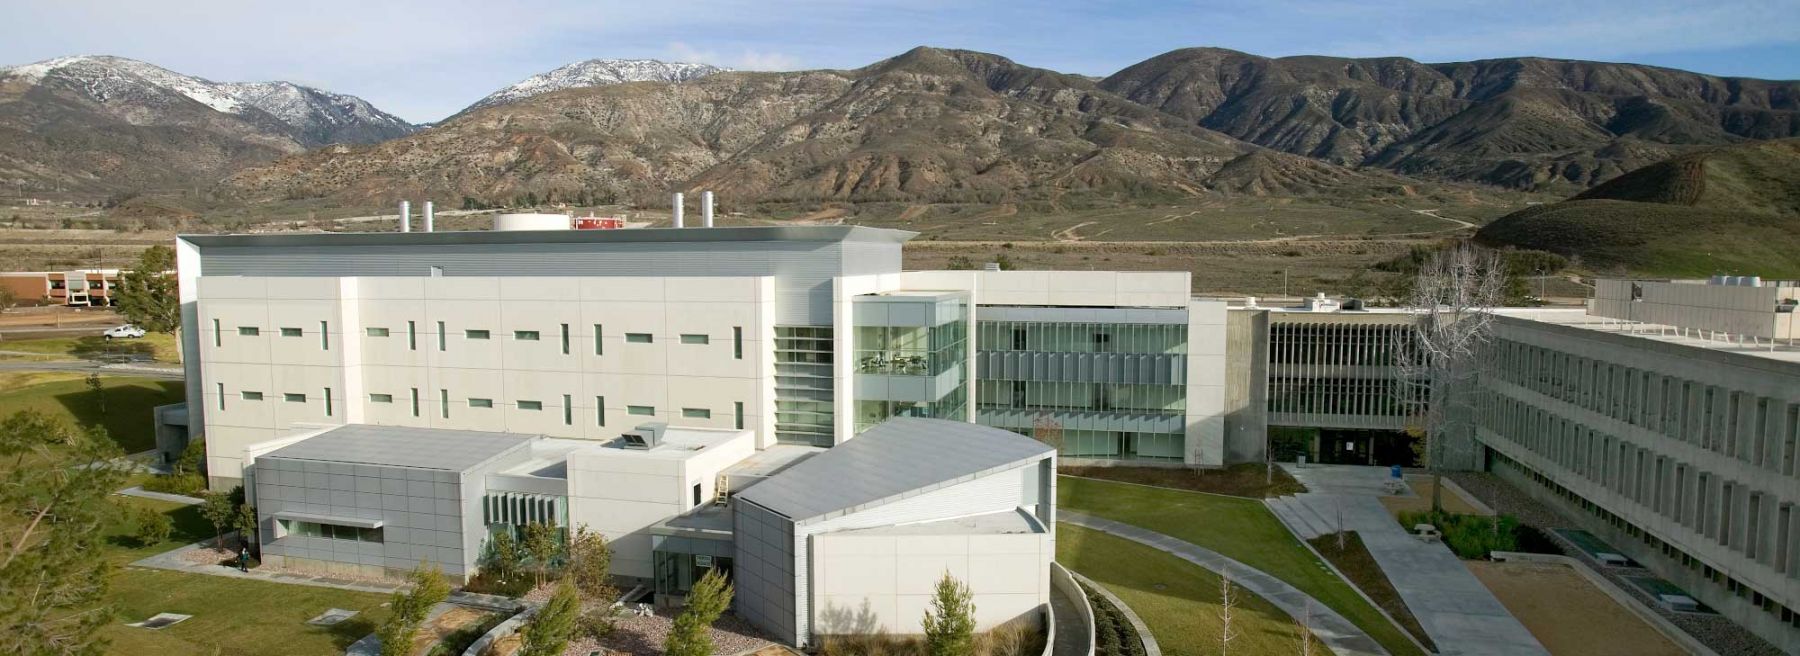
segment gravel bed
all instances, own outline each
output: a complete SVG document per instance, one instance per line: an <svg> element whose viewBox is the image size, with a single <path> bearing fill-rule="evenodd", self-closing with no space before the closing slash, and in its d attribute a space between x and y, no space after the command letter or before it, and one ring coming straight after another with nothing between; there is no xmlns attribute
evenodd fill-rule
<svg viewBox="0 0 1800 656"><path fill-rule="evenodd" d="M574 639L564 651L564 656L587 656L594 651L604 649L607 656L659 656L674 619L673 615L665 616L658 615L648 616L626 615L615 620L614 631L604 641L596 641L588 637ZM716 655L727 656L763 648L774 644L751 625L728 613L715 622L710 629ZM549 583L534 589L520 598L531 605L542 605L555 593L555 583ZM591 610L591 605L584 605L584 612Z"/></svg>
<svg viewBox="0 0 1800 656"><path fill-rule="evenodd" d="M1493 474L1477 472L1454 472L1447 475L1456 483L1500 514L1512 515L1522 523L1540 529L1558 545L1564 555L1578 559L1636 598L1646 606L1721 655L1744 656L1780 656L1781 651L1743 627L1722 616L1709 614L1679 613L1665 609L1646 593L1623 577L1660 577L1646 568L1608 566L1591 559L1582 551L1551 530L1555 528L1581 528L1580 525Z"/></svg>
<svg viewBox="0 0 1800 656"><path fill-rule="evenodd" d="M227 558L235 560L238 556L237 551L205 547L182 552L179 556L183 561L195 564L218 565Z"/></svg>

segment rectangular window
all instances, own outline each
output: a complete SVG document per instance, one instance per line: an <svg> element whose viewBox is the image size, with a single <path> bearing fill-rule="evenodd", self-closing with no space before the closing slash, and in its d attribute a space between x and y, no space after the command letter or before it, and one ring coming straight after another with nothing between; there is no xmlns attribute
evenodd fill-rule
<svg viewBox="0 0 1800 656"><path fill-rule="evenodd" d="M332 393L330 388L328 387L323 388L323 399L325 414L328 418L333 415Z"/></svg>
<svg viewBox="0 0 1800 656"><path fill-rule="evenodd" d="M743 359L743 331L742 327L733 327L733 339L734 359Z"/></svg>
<svg viewBox="0 0 1800 656"><path fill-rule="evenodd" d="M493 401L489 398L478 398L472 397L467 400L468 404L471 408L493 408Z"/></svg>
<svg viewBox="0 0 1800 656"><path fill-rule="evenodd" d="M519 331L515 331L514 338L518 341L540 341L540 331L527 331L521 330Z"/></svg>
<svg viewBox="0 0 1800 656"><path fill-rule="evenodd" d="M420 417L420 401L418 388L410 388L410 407L412 416L416 417Z"/></svg>
<svg viewBox="0 0 1800 656"><path fill-rule="evenodd" d="M653 343L653 336L648 333L626 333L625 338L627 343Z"/></svg>
<svg viewBox="0 0 1800 656"><path fill-rule="evenodd" d="M247 336L254 337L260 335L260 330L258 327L244 326L240 326L237 333L241 336Z"/></svg>
<svg viewBox="0 0 1800 656"><path fill-rule="evenodd" d="M572 425L573 421L573 415L572 400L570 395L562 395L562 402L565 425Z"/></svg>
<svg viewBox="0 0 1800 656"><path fill-rule="evenodd" d="M516 402L519 410L542 411L542 402L533 400L521 400Z"/></svg>
<svg viewBox="0 0 1800 656"><path fill-rule="evenodd" d="M565 355L570 354L571 340L569 324L564 323L560 325L560 339L561 353Z"/></svg>
<svg viewBox="0 0 1800 656"><path fill-rule="evenodd" d="M680 342L684 344L705 345L710 343L710 339L708 335L704 334L680 334Z"/></svg>
<svg viewBox="0 0 1800 656"><path fill-rule="evenodd" d="M330 346L328 322L321 320L319 330L322 350L329 350Z"/></svg>
<svg viewBox="0 0 1800 656"><path fill-rule="evenodd" d="M469 340L486 340L490 338L490 331L486 330L476 330L473 329L465 331L465 338Z"/></svg>
<svg viewBox="0 0 1800 656"><path fill-rule="evenodd" d="M223 384L220 383L216 385L217 391L217 409L223 411L225 408L225 394Z"/></svg>
<svg viewBox="0 0 1800 656"><path fill-rule="evenodd" d="M603 355L602 324L593 324L593 345L594 355Z"/></svg>
<svg viewBox="0 0 1800 656"><path fill-rule="evenodd" d="M369 327L365 329L368 337L390 337L390 332L388 328L380 327Z"/></svg>
<svg viewBox="0 0 1800 656"><path fill-rule="evenodd" d="M445 322L439 320L437 323L438 349L441 352L446 350L447 336Z"/></svg>
<svg viewBox="0 0 1800 656"><path fill-rule="evenodd" d="M393 396L390 394L370 393L370 402L377 403L391 404L393 401Z"/></svg>
<svg viewBox="0 0 1800 656"><path fill-rule="evenodd" d="M655 416L655 410L653 406L632 405L628 405L627 410L628 414L642 416Z"/></svg>
<svg viewBox="0 0 1800 656"><path fill-rule="evenodd" d="M739 401L734 403L734 428L740 430L744 429L745 419L744 406L744 402Z"/></svg>
<svg viewBox="0 0 1800 656"><path fill-rule="evenodd" d="M417 350L416 337L416 321L407 321L407 333L409 350Z"/></svg>
<svg viewBox="0 0 1800 656"><path fill-rule="evenodd" d="M292 403L305 403L307 399L306 395L303 393L284 393L284 401Z"/></svg>
<svg viewBox="0 0 1800 656"><path fill-rule="evenodd" d="M442 419L448 419L450 415L449 412L449 405L447 389L440 389L440 411Z"/></svg>
<svg viewBox="0 0 1800 656"><path fill-rule="evenodd" d="M263 400L263 395L261 392L249 391L241 391L240 394L241 399L247 401L259 401Z"/></svg>
<svg viewBox="0 0 1800 656"><path fill-rule="evenodd" d="M701 483L695 483L692 488L693 505L696 506L700 505L702 498L702 493L703 489Z"/></svg>
<svg viewBox="0 0 1800 656"><path fill-rule="evenodd" d="M222 347L222 336L220 330L220 320L214 318L213 322L214 344L215 347Z"/></svg>
<svg viewBox="0 0 1800 656"><path fill-rule="evenodd" d="M301 328L284 327L279 329L280 335L284 337L298 337L303 336L303 332Z"/></svg>
<svg viewBox="0 0 1800 656"><path fill-rule="evenodd" d="M596 406L596 425L602 427L606 425L606 419L605 396L595 396Z"/></svg>
<svg viewBox="0 0 1800 656"><path fill-rule="evenodd" d="M699 408L682 408L682 415L684 418L699 419L711 419L711 409Z"/></svg>

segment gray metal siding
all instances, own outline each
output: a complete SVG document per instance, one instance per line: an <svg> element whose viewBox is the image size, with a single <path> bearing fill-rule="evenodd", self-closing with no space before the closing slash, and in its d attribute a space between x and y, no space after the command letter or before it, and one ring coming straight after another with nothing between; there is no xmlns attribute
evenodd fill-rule
<svg viewBox="0 0 1800 656"><path fill-rule="evenodd" d="M438 266L444 276L776 276L777 323L793 325L831 325L833 279L850 271L858 273L898 272L900 245L818 242L747 241L741 242L448 244L364 245L275 247L217 246L202 248L203 271L206 276L427 276Z"/></svg>
<svg viewBox="0 0 1800 656"><path fill-rule="evenodd" d="M382 567L403 571L413 569L421 560L433 562L449 576L460 577L471 573L463 536L464 530L460 475L455 472L284 459L264 456L256 461L254 478L258 513L263 525L262 548L265 554ZM383 543L373 543L291 535L276 539L272 516L283 511L327 516L383 520Z"/></svg>
<svg viewBox="0 0 1800 656"><path fill-rule="evenodd" d="M797 645L801 641L798 598L795 586L798 562L793 523L765 508L741 499L734 501L733 523L734 531L734 555L733 568L736 614L786 644Z"/></svg>

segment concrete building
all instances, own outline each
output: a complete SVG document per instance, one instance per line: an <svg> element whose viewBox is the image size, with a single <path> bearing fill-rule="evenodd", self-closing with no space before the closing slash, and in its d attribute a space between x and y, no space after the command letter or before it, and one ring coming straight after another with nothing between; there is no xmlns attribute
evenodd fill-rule
<svg viewBox="0 0 1800 656"><path fill-rule="evenodd" d="M855 227L809 227L274 235L188 236L178 239L186 353L190 432L207 436L209 472L219 486L240 478L242 449L309 424L366 424L490 431L602 440L650 420L684 427L750 430L759 450L778 443L832 447L891 416L913 416L975 421L1027 434L1044 422L1061 427L1076 458L1212 465L1223 464L1224 302L1191 299L1186 273L900 271L900 247L913 233Z"/></svg>

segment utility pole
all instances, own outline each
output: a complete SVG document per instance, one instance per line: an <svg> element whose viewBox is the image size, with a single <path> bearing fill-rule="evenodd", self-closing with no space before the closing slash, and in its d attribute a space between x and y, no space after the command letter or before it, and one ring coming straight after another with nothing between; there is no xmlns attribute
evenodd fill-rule
<svg viewBox="0 0 1800 656"><path fill-rule="evenodd" d="M1283 273L1283 297L1289 297L1289 269L1284 268Z"/></svg>

